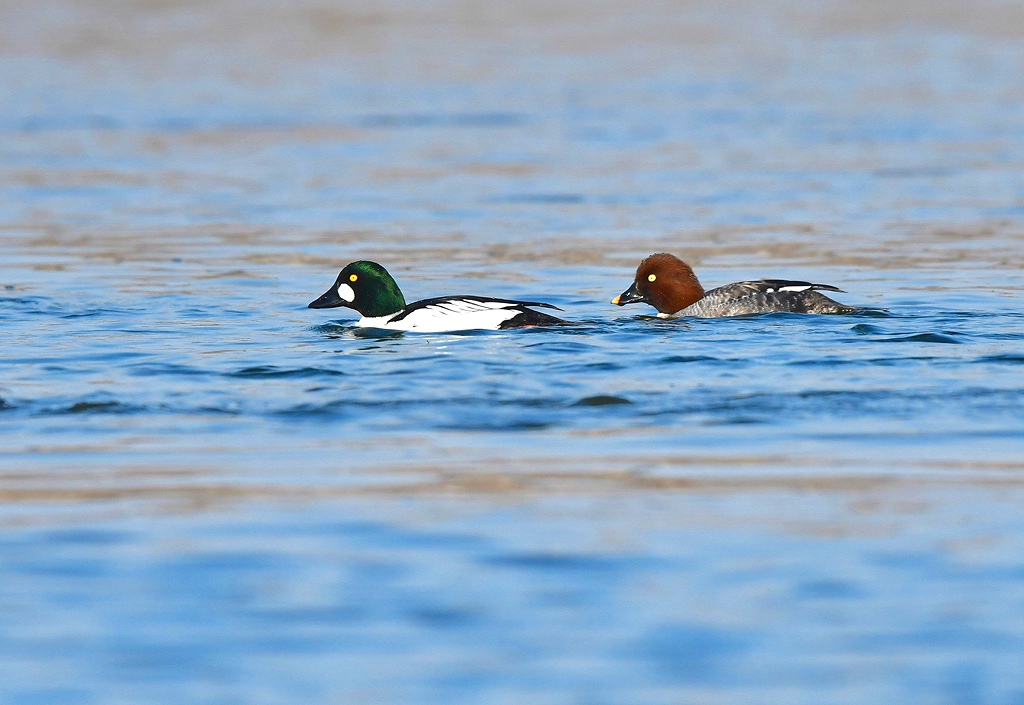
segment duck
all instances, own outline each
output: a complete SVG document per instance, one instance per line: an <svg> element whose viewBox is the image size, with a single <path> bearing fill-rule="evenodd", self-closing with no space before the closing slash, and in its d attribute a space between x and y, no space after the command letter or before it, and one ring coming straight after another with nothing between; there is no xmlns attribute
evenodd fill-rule
<svg viewBox="0 0 1024 705"><path fill-rule="evenodd" d="M846 293L834 286L794 280L768 279L738 282L705 291L690 266L674 255L666 253L655 253L644 259L637 268L633 283L627 290L612 299L611 303L619 306L643 302L657 308L659 318L692 317L712 318L776 312L829 314L846 314L865 309L842 304L819 292L824 291Z"/></svg>
<svg viewBox="0 0 1024 705"><path fill-rule="evenodd" d="M341 270L334 284L320 297L308 304L309 309L344 307L353 309L361 315L357 327L412 332L454 332L474 330L493 330L563 324L568 322L554 316L538 311L533 308L562 309L547 303L512 300L482 296L461 295L430 298L408 304L396 281L384 267L376 262L363 260L350 263Z"/></svg>

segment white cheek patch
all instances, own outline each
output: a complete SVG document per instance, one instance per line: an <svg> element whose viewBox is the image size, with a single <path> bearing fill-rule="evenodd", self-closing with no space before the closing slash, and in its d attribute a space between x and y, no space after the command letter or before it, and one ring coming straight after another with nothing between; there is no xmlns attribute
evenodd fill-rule
<svg viewBox="0 0 1024 705"><path fill-rule="evenodd" d="M355 299L355 293L350 285L343 283L337 286L337 292L339 297L343 300L349 303L353 302Z"/></svg>

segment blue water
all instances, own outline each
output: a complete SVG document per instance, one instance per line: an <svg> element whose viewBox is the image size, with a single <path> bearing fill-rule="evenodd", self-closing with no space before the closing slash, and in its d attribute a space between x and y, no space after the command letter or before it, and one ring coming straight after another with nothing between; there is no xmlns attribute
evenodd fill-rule
<svg viewBox="0 0 1024 705"><path fill-rule="evenodd" d="M0 703L895 703L1024 703L1024 309L1024 149L1019 10L1007 4L955 7L746 3L673 6L396 4L374 9L299 3L126 6L95 1L9 4L0 14ZM387 265L410 300L466 292L553 302L574 325L549 329L418 335L357 330L349 311L306 309L348 261L366 257ZM691 262L706 287L757 277L809 279L842 287L841 302L878 309L849 316L770 315L718 320L656 320L653 308L610 306L645 254L670 250Z"/></svg>

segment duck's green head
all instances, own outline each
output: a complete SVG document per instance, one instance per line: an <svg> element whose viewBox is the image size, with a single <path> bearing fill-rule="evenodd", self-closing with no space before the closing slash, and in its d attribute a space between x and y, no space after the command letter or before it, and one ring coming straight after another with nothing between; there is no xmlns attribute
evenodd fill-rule
<svg viewBox="0 0 1024 705"><path fill-rule="evenodd" d="M375 317L386 316L404 310L406 302L397 284L384 267L372 261L357 261L347 265L340 273L334 285L318 299L308 304L309 308L317 309L338 307L342 306L352 308L365 317Z"/></svg>

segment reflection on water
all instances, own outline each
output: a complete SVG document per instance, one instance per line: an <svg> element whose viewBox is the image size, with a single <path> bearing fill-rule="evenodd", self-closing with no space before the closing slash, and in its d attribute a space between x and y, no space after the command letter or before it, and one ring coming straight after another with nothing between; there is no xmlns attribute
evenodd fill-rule
<svg viewBox="0 0 1024 705"><path fill-rule="evenodd" d="M1021 281L1024 169L1021 8L1000 2L973 6L771 3L397 3L374 9L316 2L88 3L9 2L0 7L0 553L0 702L365 702L369 703L1016 702L1022 693L1021 502L1024 441ZM554 302L575 326L446 336L354 330L347 312L305 309L348 260L375 258L395 273L409 299L467 292ZM841 286L850 304L887 308L854 316L765 316L713 321L658 321L652 309L611 307L642 256L661 250L683 255L708 287L757 276L809 279Z"/></svg>

